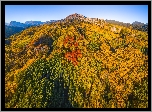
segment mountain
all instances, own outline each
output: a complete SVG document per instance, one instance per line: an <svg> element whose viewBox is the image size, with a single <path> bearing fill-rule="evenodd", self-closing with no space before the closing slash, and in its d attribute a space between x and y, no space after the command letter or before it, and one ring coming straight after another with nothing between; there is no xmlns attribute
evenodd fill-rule
<svg viewBox="0 0 152 112"><path fill-rule="evenodd" d="M11 21L9 24L9 26L22 27L27 28L25 27L36 26L48 23L48 22L49 21L44 22L38 21L27 21L24 23L17 22L15 21ZM50 20L49 22L52 23L52 22L56 22L58 20Z"/></svg>
<svg viewBox="0 0 152 112"><path fill-rule="evenodd" d="M65 19L84 19L84 16L76 13L74 14L72 14L66 17Z"/></svg>
<svg viewBox="0 0 152 112"><path fill-rule="evenodd" d="M13 32L10 30L5 32L11 32L4 35L7 35L4 37L8 37L16 33L19 33L20 30L17 30L21 28L21 29L25 28L24 29L28 28L32 26L38 26L44 24L50 24L56 22L68 22L66 21L72 22L74 20L84 21L87 22L94 23L101 26L102 27L104 26L105 22L111 23L117 25L123 26L129 28L131 26L136 30L148 32L148 23L146 24L139 22L136 21L131 24L129 23L125 23L113 20L107 20L106 18L106 20L95 18L89 18L80 14L74 13L76 14L72 14L63 19L59 20L52 20L44 22L38 21L26 21L25 23L15 22L17 21L12 21L9 23L5 23L5 25L10 26L15 29L14 30ZM5 30L8 30L6 27Z"/></svg>
<svg viewBox="0 0 152 112"><path fill-rule="evenodd" d="M9 23L5 23L5 25L9 25Z"/></svg>
<svg viewBox="0 0 152 112"><path fill-rule="evenodd" d="M29 26L36 25L40 25L45 23L46 22L36 21L27 21L26 20L25 25L31 25Z"/></svg>
<svg viewBox="0 0 152 112"><path fill-rule="evenodd" d="M37 26L45 24L50 24L56 22L65 22L70 21L68 22L75 20L83 21L97 24L101 26L101 28L104 24L106 22L102 19L94 18L88 18L82 15L75 13L76 14L72 14L61 20L52 20L44 22L38 21L26 21L25 23L15 22L17 21L12 21L8 24L10 25L7 25L8 27L5 26L5 33L6 31L5 35L5 39L7 37L9 37L14 34L18 33L24 29L34 26ZM8 30L9 29L11 30Z"/></svg>
<svg viewBox="0 0 152 112"><path fill-rule="evenodd" d="M104 21L105 22L103 19L93 18L89 18L80 14L74 13L76 14L72 14L66 17L65 20L72 20L70 19L75 20L75 19L87 22L91 22L95 23L100 21Z"/></svg>
<svg viewBox="0 0 152 112"><path fill-rule="evenodd" d="M15 21L11 21L9 25L9 26L20 27L26 28L31 26L35 26L39 25L44 24L44 22L38 21L27 21L24 23L17 22Z"/></svg>
<svg viewBox="0 0 152 112"><path fill-rule="evenodd" d="M132 23L132 27L135 29L142 31L144 31L148 32L148 24L146 24L139 22L136 21Z"/></svg>
<svg viewBox="0 0 152 112"><path fill-rule="evenodd" d="M57 20L50 20L51 24L53 22L59 21Z"/></svg>
<svg viewBox="0 0 152 112"><path fill-rule="evenodd" d="M51 20L46 22L36 21L26 21L25 23L15 22L17 21L12 21L9 23L5 23L5 38L7 38L14 34L18 33L27 28L34 26L38 26L44 24L48 24L58 21L56 20Z"/></svg>
<svg viewBox="0 0 152 112"><path fill-rule="evenodd" d="M131 27L127 27L106 22L101 19L85 17L79 14L72 14L51 24L44 24L37 26L33 26L25 29L19 33L13 35L6 39L7 43L5 46L5 107L8 108L79 108L148 108L148 36L147 32L136 30Z"/></svg>
<svg viewBox="0 0 152 112"><path fill-rule="evenodd" d="M17 27L13 26L5 25L5 38L7 38L14 34L18 33L24 30L26 28L22 27Z"/></svg>
<svg viewBox="0 0 152 112"><path fill-rule="evenodd" d="M115 24L118 25L124 26L129 28L130 26L134 27L132 28L136 30L148 32L148 23L144 24L145 23L138 22L136 21L131 24L129 23L125 23L113 20L106 20L108 19L104 20L109 23Z"/></svg>

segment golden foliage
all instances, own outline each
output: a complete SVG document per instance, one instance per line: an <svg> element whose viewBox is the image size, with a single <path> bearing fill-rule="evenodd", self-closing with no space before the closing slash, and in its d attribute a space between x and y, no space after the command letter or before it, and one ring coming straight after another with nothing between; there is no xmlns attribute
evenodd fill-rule
<svg viewBox="0 0 152 112"><path fill-rule="evenodd" d="M123 28L122 26L106 24L102 28L97 25L84 22L72 21L73 24L65 22L61 23L55 23L48 25L43 25L40 27L35 27L24 30L20 35L11 37L12 41L11 45L5 45L5 69L6 73L5 96L7 107L17 107L46 107L46 105L52 105L46 101L51 101L46 99L50 96L54 97L51 103L58 102L55 100L57 93L52 93L53 89L51 89L55 87L55 82L59 77L60 72L63 70L64 90L68 85L69 89L68 92L69 100L74 107L89 108L128 108L132 107L137 108L148 108L148 57L145 52L146 48L148 49L148 36L146 33L137 31L135 36L134 34L136 32L134 30ZM50 82L50 86L46 89L48 97L44 98L42 90L46 85L46 78L44 78L40 81L38 80L39 76L52 72L53 70L56 75L52 75L52 78L48 79ZM22 84L25 80L28 88L23 95L19 102L13 104L10 102L17 99L14 93L19 93L20 87L25 88ZM36 46L33 44L43 37L47 37L44 43L40 43ZM34 97L36 101L31 104L24 105L25 102L29 102L29 99ZM111 27L116 27L116 29L120 30L119 33L113 32L111 31ZM46 44L50 38L54 40L53 45ZM33 35L28 35L28 32L34 31ZM42 106L41 102L45 99L44 105ZM122 33L125 33L125 38L122 37ZM130 96L134 98L133 100L130 100ZM39 86L39 91L35 89ZM42 52L41 48L46 49ZM17 86L19 82L21 87ZM130 33L131 35L127 35ZM11 104L12 106L8 106Z"/></svg>

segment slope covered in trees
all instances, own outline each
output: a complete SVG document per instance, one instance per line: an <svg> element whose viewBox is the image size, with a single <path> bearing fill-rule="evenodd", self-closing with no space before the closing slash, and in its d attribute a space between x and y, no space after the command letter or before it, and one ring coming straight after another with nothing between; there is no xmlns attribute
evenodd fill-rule
<svg viewBox="0 0 152 112"><path fill-rule="evenodd" d="M25 29L26 28L21 27L17 27L9 26L5 25L5 38L7 38L14 34L18 33Z"/></svg>
<svg viewBox="0 0 152 112"><path fill-rule="evenodd" d="M5 25L5 39L6 39L15 34L19 33L27 28L32 27L32 25L27 25L23 27L13 26L11 26ZM34 26L34 25L33 24L33 26Z"/></svg>
<svg viewBox="0 0 152 112"><path fill-rule="evenodd" d="M80 21L76 19L70 22L66 21L58 22L50 24L45 24L41 26L32 27L25 30L22 33L14 35L9 38L10 44L5 46L5 104L6 108L57 108L61 107L68 108L119 108L144 108L148 107L148 57L147 53L148 49L148 33L121 26L108 23L104 23L104 27L97 24L85 21Z"/></svg>

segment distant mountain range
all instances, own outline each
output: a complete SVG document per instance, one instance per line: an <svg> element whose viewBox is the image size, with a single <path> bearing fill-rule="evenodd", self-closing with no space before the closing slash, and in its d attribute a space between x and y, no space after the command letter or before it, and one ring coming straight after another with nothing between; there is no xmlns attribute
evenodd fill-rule
<svg viewBox="0 0 152 112"><path fill-rule="evenodd" d="M5 23L5 25L9 25L9 23Z"/></svg>
<svg viewBox="0 0 152 112"><path fill-rule="evenodd" d="M5 25L10 26L18 27L22 27L26 28L26 27L40 25L50 23L58 21L56 20L51 20L49 21L44 22L38 21L26 21L25 23L15 22L17 21L12 21L9 23L5 23Z"/></svg>
<svg viewBox="0 0 152 112"><path fill-rule="evenodd" d="M142 31L144 31L148 32L148 23L146 24L139 22L136 21L131 24L129 23L125 23L113 20L109 20L105 19L107 20L96 18L89 18L80 14L74 13L76 14L72 14L63 19L59 20L52 20L44 22L38 21L26 21L25 23L15 22L17 21L12 21L9 23L5 23L5 38L10 36L23 30L29 27L33 26L37 26L45 24L50 24L56 22L65 22L67 21L72 22L73 20L84 21L94 23L101 26L105 26L104 25L105 22L118 25L128 27L132 26L133 28L134 29Z"/></svg>
<svg viewBox="0 0 152 112"><path fill-rule="evenodd" d="M26 21L25 23L15 22L17 21L12 21L9 23L5 23L5 38L7 38L14 34L21 32L23 30L32 26L38 26L43 24L47 24L58 21L56 20L52 20L44 22L38 21Z"/></svg>
<svg viewBox="0 0 152 112"><path fill-rule="evenodd" d="M104 20L108 23L109 23L122 26L127 27L128 27L132 26L133 28L134 29L142 31L148 32L148 23L144 24L145 23L138 22L136 21L131 24L129 23L125 23L113 20L106 20L108 19Z"/></svg>

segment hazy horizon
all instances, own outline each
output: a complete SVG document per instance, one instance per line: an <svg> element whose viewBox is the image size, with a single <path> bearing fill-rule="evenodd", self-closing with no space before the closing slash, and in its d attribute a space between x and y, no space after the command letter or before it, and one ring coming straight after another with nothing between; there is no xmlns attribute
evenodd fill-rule
<svg viewBox="0 0 152 112"><path fill-rule="evenodd" d="M17 22L24 23L28 21L38 21L40 20L28 20L24 22L16 21ZM6 22L4 23L10 24L11 21L10 22ZM41 21L42 22L46 22L51 20L46 20L48 21ZM133 21L135 22L139 22L141 21ZM149 24L147 23L149 22L145 23L143 24ZM11 20L13 21L14 21L16 20ZM118 21L121 22L122 22L122 21ZM104 20L106 20L105 18ZM108 18L107 20L109 20ZM117 21L116 19L115 21ZM132 24L131 22L130 24ZM124 23L125 22L123 22L123 23ZM142 23L143 22L141 22L141 23Z"/></svg>
<svg viewBox="0 0 152 112"><path fill-rule="evenodd" d="M131 23L131 24L136 21L140 22L145 24L148 23L148 5L6 5L5 8L5 21L6 23L10 23L11 21L22 22L20 23L25 23L25 21L39 21L44 22L52 20L58 20L63 19L69 15L72 14L76 13L81 14L87 17L92 18L97 18L107 20L105 19L112 20L113 20L125 23Z"/></svg>

